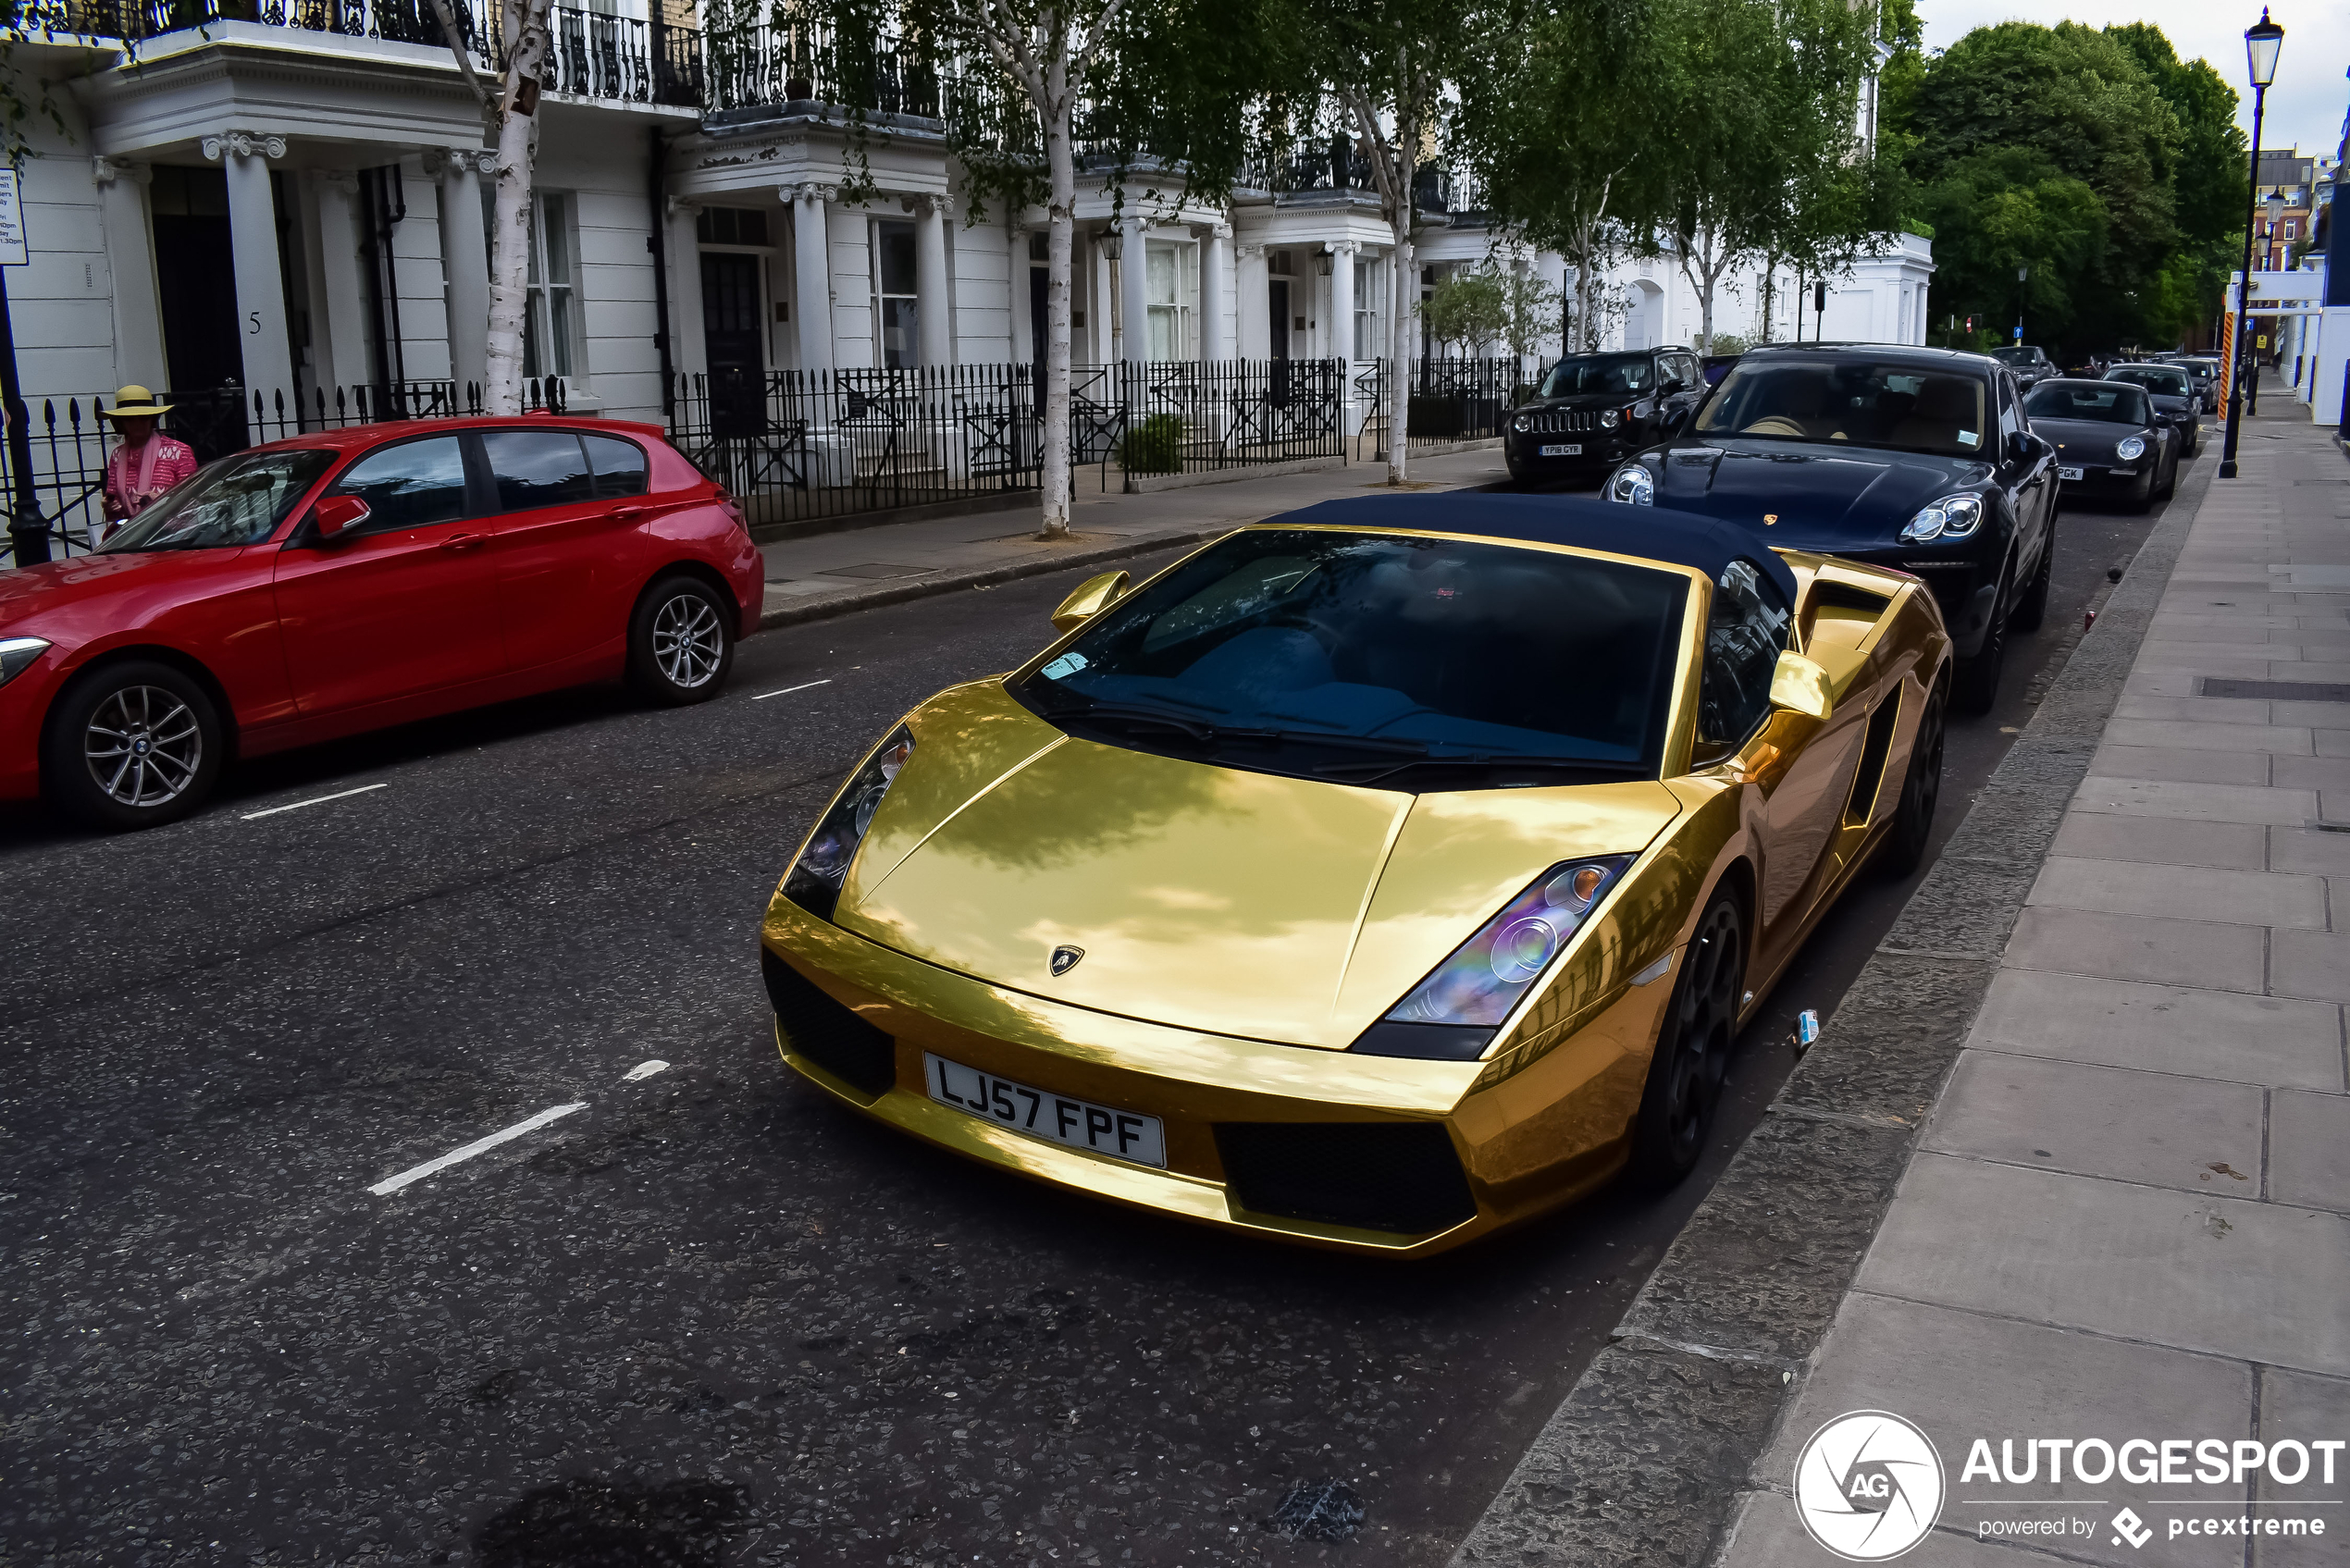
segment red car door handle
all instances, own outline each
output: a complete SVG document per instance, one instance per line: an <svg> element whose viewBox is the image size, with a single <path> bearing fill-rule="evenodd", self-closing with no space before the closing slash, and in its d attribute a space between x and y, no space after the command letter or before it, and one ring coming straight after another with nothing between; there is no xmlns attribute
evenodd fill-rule
<svg viewBox="0 0 2350 1568"><path fill-rule="evenodd" d="M461 550L474 548L487 541L487 536L476 533L461 533L452 535L444 540L439 548L449 550Z"/></svg>
<svg viewBox="0 0 2350 1568"><path fill-rule="evenodd" d="M647 508L640 506L625 506L616 509L610 514L615 522L627 523L636 521L646 515Z"/></svg>

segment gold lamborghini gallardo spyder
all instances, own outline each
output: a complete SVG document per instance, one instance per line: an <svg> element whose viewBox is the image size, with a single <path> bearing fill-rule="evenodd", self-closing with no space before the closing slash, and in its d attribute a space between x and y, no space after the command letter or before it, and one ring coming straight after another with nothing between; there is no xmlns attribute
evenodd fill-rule
<svg viewBox="0 0 2350 1568"><path fill-rule="evenodd" d="M801 846L764 917L762 960L785 1062L848 1105L968 1157L1168 1215L1325 1246L1396 1255L1429 1254L1570 1201L1624 1171L1651 1185L1678 1180L1701 1154L1735 1035L1812 926L1872 858L1906 870L1923 854L1938 792L1950 644L1926 586L1906 574L1767 548L1763 530L1577 499L1455 493L1330 501L1231 533L1136 586L1118 572L1083 584L1053 616L1061 637L1011 674L947 688L909 714L852 774Z"/></svg>

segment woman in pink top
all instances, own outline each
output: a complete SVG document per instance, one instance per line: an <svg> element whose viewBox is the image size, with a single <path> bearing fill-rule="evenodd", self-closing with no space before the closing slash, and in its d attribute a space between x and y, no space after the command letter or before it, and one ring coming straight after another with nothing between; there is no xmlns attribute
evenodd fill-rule
<svg viewBox="0 0 2350 1568"><path fill-rule="evenodd" d="M113 420L121 440L107 461L104 488L104 506L107 522L102 540L179 482L192 475L200 464L188 445L155 431L156 421L171 408L155 402L148 388L130 384L118 389L115 406L105 414Z"/></svg>

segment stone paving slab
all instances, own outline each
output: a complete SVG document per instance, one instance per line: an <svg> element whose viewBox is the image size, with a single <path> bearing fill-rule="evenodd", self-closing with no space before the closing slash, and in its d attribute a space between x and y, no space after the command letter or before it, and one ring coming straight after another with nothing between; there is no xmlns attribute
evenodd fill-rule
<svg viewBox="0 0 2350 1568"><path fill-rule="evenodd" d="M2350 1095L2329 1095L2281 1089L2271 1096L2270 1114L2269 1190L2275 1201L2350 1214ZM2350 1525L2344 1525L2345 1537L2350 1537Z"/></svg>
<svg viewBox="0 0 2350 1568"><path fill-rule="evenodd" d="M2314 791L2100 778L2093 775L2084 781L2077 805L2083 810L2223 821L2301 824L2314 816L2319 803Z"/></svg>
<svg viewBox="0 0 2350 1568"><path fill-rule="evenodd" d="M2280 930L2273 933L2270 965L2270 989L2278 995L2350 1002L2350 932L2339 932Z"/></svg>
<svg viewBox="0 0 2350 1568"><path fill-rule="evenodd" d="M2350 1217L2302 1208L1973 1161L1923 1151L1915 1157L1857 1278L1855 1289L2269 1364L2350 1376ZM1998 1216L1998 1246L1953 1246L1952 1239L1976 1233L1987 1216ZM2258 1280L2257 1310L2248 1310L2246 1283Z"/></svg>
<svg viewBox="0 0 2350 1568"><path fill-rule="evenodd" d="M2097 775L2109 778L2146 779L2178 782L2267 785L2274 781L2270 756L2264 752L2107 745L2096 751L2091 767Z"/></svg>
<svg viewBox="0 0 2350 1568"><path fill-rule="evenodd" d="M2119 1179L2192 1191L2258 1192L2270 1095L2257 1085L2112 1068L1976 1049L1963 1055L1939 1104L1922 1146L1938 1152L2047 1170L2108 1175Z"/></svg>
<svg viewBox="0 0 2350 1568"><path fill-rule="evenodd" d="M2265 990L2266 939L2259 927L2087 911L2042 906L2026 908L2017 921L2006 952L2008 968L2064 972L2070 975L2167 983L2259 994Z"/></svg>
<svg viewBox="0 0 2350 1568"><path fill-rule="evenodd" d="M2341 1093L2344 1090L2340 1008L2323 1003L2008 969L1992 982L1969 1042L1974 1046L2095 1064L2201 1076L2219 1080Z"/></svg>
<svg viewBox="0 0 2350 1568"><path fill-rule="evenodd" d="M2261 870L2268 862L2269 829L2262 825L2078 813L2066 816L2050 848L2050 854L2111 860L2136 860L2183 866Z"/></svg>
<svg viewBox="0 0 2350 1568"><path fill-rule="evenodd" d="M2044 865L2026 903L2102 913L2165 917L2190 912L2200 921L2323 931L2327 924L2326 890L2322 878L2261 871L2207 870L2188 879L2174 866L2052 856Z"/></svg>

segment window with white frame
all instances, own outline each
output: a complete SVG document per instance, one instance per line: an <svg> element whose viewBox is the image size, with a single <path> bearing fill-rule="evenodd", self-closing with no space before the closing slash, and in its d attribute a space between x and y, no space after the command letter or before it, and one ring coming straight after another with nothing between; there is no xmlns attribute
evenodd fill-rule
<svg viewBox="0 0 2350 1568"><path fill-rule="evenodd" d="M569 192L539 191L533 196L531 241L528 259L524 375L529 378L554 377L569 379L585 372L576 351L579 325L575 289L575 239L573 225L573 200Z"/></svg>
<svg viewBox="0 0 2350 1568"><path fill-rule="evenodd" d="M915 226L909 221L872 219L870 228L872 298L876 334L876 364L889 368L909 367L918 364L917 307L917 260Z"/></svg>
<svg viewBox="0 0 2350 1568"><path fill-rule="evenodd" d="M1384 352L1380 326L1385 314L1387 283L1392 268L1385 258L1354 260L1354 311L1353 357L1360 361L1380 358Z"/></svg>
<svg viewBox="0 0 2350 1568"><path fill-rule="evenodd" d="M1148 312L1146 357L1154 361L1185 360L1197 356L1196 305L1198 295L1198 247L1194 244L1153 241L1146 244L1145 301Z"/></svg>

